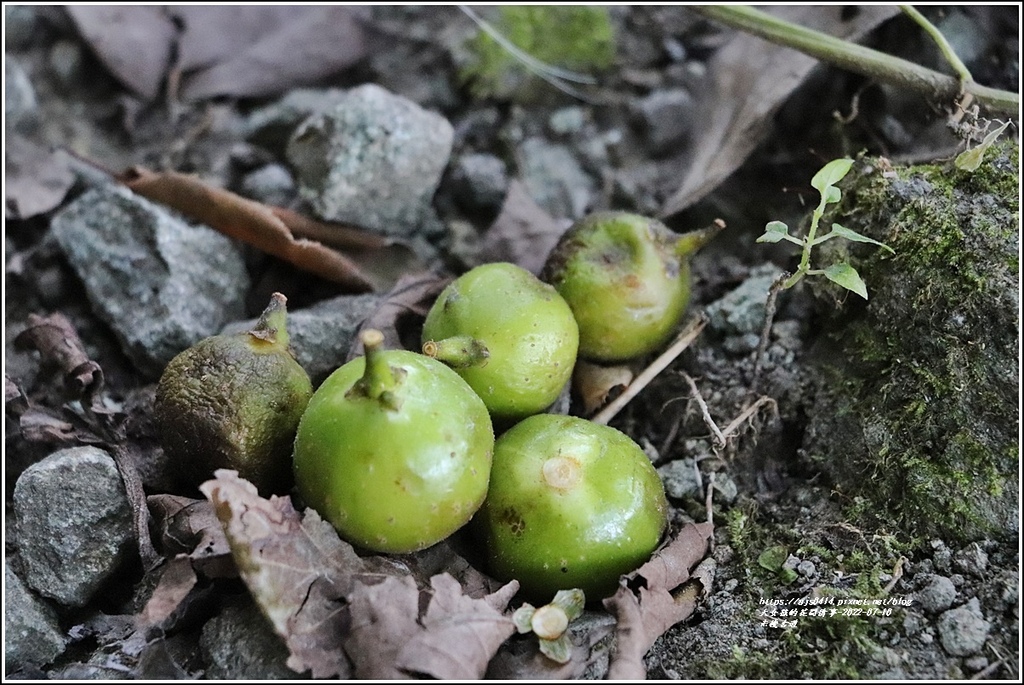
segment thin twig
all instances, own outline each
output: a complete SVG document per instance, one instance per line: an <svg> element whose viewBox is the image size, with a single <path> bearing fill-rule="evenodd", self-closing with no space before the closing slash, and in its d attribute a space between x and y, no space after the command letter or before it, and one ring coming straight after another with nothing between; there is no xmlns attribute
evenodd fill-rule
<svg viewBox="0 0 1024 685"><path fill-rule="evenodd" d="M985 678L994 672L1004 664L1007 660L1005 657L987 666L983 669L974 674L971 678L973 680L979 680Z"/></svg>
<svg viewBox="0 0 1024 685"><path fill-rule="evenodd" d="M763 358L768 345L771 328L776 310L777 297L785 282L790 278L791 274L784 271L770 286L766 306L765 319L756 353L750 386L750 393L756 395Z"/></svg>
<svg viewBox="0 0 1024 685"><path fill-rule="evenodd" d="M706 510L707 522L714 525L713 514L713 503L712 503L715 480L715 473L713 470L709 475L709 482L706 489L705 506ZM712 550L713 548L713 535L711 540Z"/></svg>
<svg viewBox="0 0 1024 685"><path fill-rule="evenodd" d="M901 556L897 561L893 570L893 576L890 582L882 590L883 594L888 595L902 577L904 564L907 560L905 557Z"/></svg>
<svg viewBox="0 0 1024 685"><path fill-rule="evenodd" d="M762 406L768 404L772 405L777 413L777 403L775 399L765 396L761 396L758 400L748 407L728 425L722 433L726 440L734 434L742 423L755 414L758 409Z"/></svg>
<svg viewBox="0 0 1024 685"><path fill-rule="evenodd" d="M682 376L689 386L693 397L697 403L701 411L702 417L705 423L711 431L713 435L716 448L721 449L725 447L726 443L726 438L713 419L710 414L709 409L700 392L695 382L687 373L683 372Z"/></svg>
<svg viewBox="0 0 1024 685"><path fill-rule="evenodd" d="M686 326L675 342L638 375L633 380L622 393L591 419L595 423L605 425L663 370L683 352L696 338L706 325L706 320L702 318L693 321Z"/></svg>

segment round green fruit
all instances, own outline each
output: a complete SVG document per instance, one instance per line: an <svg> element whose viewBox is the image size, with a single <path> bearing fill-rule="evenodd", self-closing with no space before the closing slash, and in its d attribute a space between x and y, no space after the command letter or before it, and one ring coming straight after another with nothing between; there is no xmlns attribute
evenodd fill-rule
<svg viewBox="0 0 1024 685"><path fill-rule="evenodd" d="M579 326L579 353L581 357L602 362L625 361L651 353L668 341L683 315L690 297L690 274L688 258L717 232L717 228L678 235L657 220L623 212L598 212L581 219L563 235L547 259L541 278L555 287L571 308Z"/></svg>
<svg viewBox="0 0 1024 685"><path fill-rule="evenodd" d="M513 421L541 412L555 401L571 376L579 343L578 328L570 308L554 288L520 267L509 263L490 263L473 268L454 281L441 293L426 317L422 335L424 353L448 364L477 392L496 420Z"/></svg>
<svg viewBox="0 0 1024 685"><path fill-rule="evenodd" d="M667 522L668 505L661 480L646 455L630 438L613 428L570 416L542 414L527 418L502 435L496 443L489 493L473 525L482 538L492 574L503 580L518 579L526 596L542 600L561 590L580 588L591 600L614 594L619 576L632 571L647 561L659 542Z"/></svg>
<svg viewBox="0 0 1024 685"><path fill-rule="evenodd" d="M276 292L253 330L244 333L209 337L180 353L167 366L157 386L154 408L154 415L161 443L182 483L196 486L220 468L234 469L264 494L286 492L291 486L290 454L299 420L313 392L309 376L289 352L286 325L286 297Z"/></svg>
<svg viewBox="0 0 1024 685"><path fill-rule="evenodd" d="M294 472L297 489L303 500L333 524L343 538L370 551L406 554L436 544L464 525L479 508L487 492L494 441L493 427L483 402L455 372L436 360L405 350L380 350L384 336L372 329L361 335L366 354L337 369L315 392L300 423L294 446Z"/></svg>

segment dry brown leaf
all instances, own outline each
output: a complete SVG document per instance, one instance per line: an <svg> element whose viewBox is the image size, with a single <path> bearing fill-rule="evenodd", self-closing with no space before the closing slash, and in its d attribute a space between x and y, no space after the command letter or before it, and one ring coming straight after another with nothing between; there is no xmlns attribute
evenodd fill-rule
<svg viewBox="0 0 1024 685"><path fill-rule="evenodd" d="M214 511L212 502L167 494L157 494L146 499L165 553L174 555L181 553L187 554L194 568L210 578L227 577L237 577L238 574L224 530Z"/></svg>
<svg viewBox="0 0 1024 685"><path fill-rule="evenodd" d="M420 614L421 599L420 591L411 577L389 578L376 585L358 584L349 597L352 620L351 632L344 645L354 665L355 677L362 679L397 679L425 675L439 679L481 679L488 663L499 647L516 630L510 618L502 610L518 589L518 583L513 581L487 597L476 600L465 595L457 580L445 573L432 577L425 610Z"/></svg>
<svg viewBox="0 0 1024 685"><path fill-rule="evenodd" d="M415 273L401 277L374 313L367 317L359 330L378 329L384 334L383 348L388 349L401 349L405 347L404 340L409 337L410 330L415 328L414 323L421 323L434 301L451 279L430 273ZM363 354L363 350L359 335L355 335L347 359L350 360ZM418 343L409 349L418 349Z"/></svg>
<svg viewBox="0 0 1024 685"><path fill-rule="evenodd" d="M50 211L59 205L74 182L74 175L66 163L51 151L37 145L18 135L11 135L6 138L5 161L5 217L17 219L26 219Z"/></svg>
<svg viewBox="0 0 1024 685"><path fill-rule="evenodd" d="M180 22L181 32L178 44L178 67L185 72L190 72L222 62L235 56L256 42L290 21L294 21L312 8L304 6L267 4L246 6L174 5L167 7L167 13Z"/></svg>
<svg viewBox="0 0 1024 685"><path fill-rule="evenodd" d="M103 372L99 365L90 359L76 330L69 320L59 312L44 317L34 314L29 314L27 327L17 335L14 341L16 349L34 349L40 352L40 367L56 367L62 374L64 387L69 390L74 398L89 398L103 386Z"/></svg>
<svg viewBox="0 0 1024 685"><path fill-rule="evenodd" d="M345 286L355 292L387 290L393 284L396 270L401 271L414 267L416 261L408 247L404 261L395 262L394 253L402 246L398 243L364 233L358 250L362 256L363 267L347 256L316 241L294 236L288 224L299 225L308 230L312 220L300 221L298 215L248 199L226 190L210 186L195 177L173 172L153 172L136 166L124 173L120 179L133 191L146 198L166 205L233 238L243 241L312 273ZM338 232L339 237L351 244L359 230L349 228ZM377 265L384 249L390 250L391 259L379 261L383 268L378 271ZM321 230L330 231L332 226L320 224Z"/></svg>
<svg viewBox="0 0 1024 685"><path fill-rule="evenodd" d="M156 587L143 609L136 618L136 628L144 632L151 628L158 627L174 615L196 585L198 580L189 557L185 555L179 555L166 562Z"/></svg>
<svg viewBox="0 0 1024 685"><path fill-rule="evenodd" d="M578 360L573 370L572 382L573 388L582 401L585 416L591 415L617 396L631 383L635 375L632 368L628 365L607 366L593 363L582 360Z"/></svg>
<svg viewBox="0 0 1024 685"><path fill-rule="evenodd" d="M510 184L500 213L485 234L478 258L483 262L512 262L535 274L539 274L549 253L567 227L554 219L532 199L522 182L514 178Z"/></svg>
<svg viewBox="0 0 1024 685"><path fill-rule="evenodd" d="M160 6L116 5L72 5L65 7L84 39L114 76L145 100L155 100L161 92L161 85L169 67L177 32L172 20Z"/></svg>
<svg viewBox="0 0 1024 685"><path fill-rule="evenodd" d="M660 213L664 217L681 211L704 197L735 171L770 131L773 116L792 92L801 84L819 62L810 56L747 34L738 34L716 52L709 65L708 86L699 92L694 111L703 112L691 136L696 143L689 165L679 188L665 203ZM768 12L781 18L849 40L857 40L900 11L895 5L858 5L856 14L848 20L843 19L844 6L795 5L768 8Z"/></svg>
<svg viewBox="0 0 1024 685"><path fill-rule="evenodd" d="M603 601L604 607L616 617L616 648L609 670L609 679L642 679L646 677L643 657L661 634L674 625L690 616L705 593L709 584L705 579L691 578L691 571L705 556L713 530L712 523L699 523L686 525L670 543L660 550L641 568L625 577L629 581L622 583L614 596Z"/></svg>
<svg viewBox="0 0 1024 685"><path fill-rule="evenodd" d="M340 540L332 526L310 509L301 519L288 497L273 496L268 500L260 497L254 485L238 477L235 471L217 470L214 479L203 484L200 489L211 501L224 528L241 576L262 611L291 651L287 665L297 672L311 671L314 678L349 677L350 666L340 646L348 630L348 616L344 599L352 589L355 575L365 570L364 564L349 544Z"/></svg>
<svg viewBox="0 0 1024 685"><path fill-rule="evenodd" d="M354 7L329 6L308 7L289 5L281 15L262 7L182 7L173 11L186 23L182 39L183 56L190 63L212 61L210 66L184 78L181 95L192 100L216 96L261 97L276 95L295 87L314 84L353 65L366 55L367 44ZM232 36L226 49L218 51L214 60L210 50L201 50L198 44L222 40L224 35Z"/></svg>

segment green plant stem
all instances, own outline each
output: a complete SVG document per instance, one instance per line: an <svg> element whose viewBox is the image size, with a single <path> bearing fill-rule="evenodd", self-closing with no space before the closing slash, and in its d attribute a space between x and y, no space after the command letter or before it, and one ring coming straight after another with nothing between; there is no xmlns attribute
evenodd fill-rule
<svg viewBox="0 0 1024 685"><path fill-rule="evenodd" d="M972 81L962 84L957 78L939 73L908 61L777 18L748 6L731 5L727 6L691 6L690 9L710 19L768 40L774 43L796 49L813 57L856 73L901 87L908 88L940 100L954 102L962 93L972 96L981 104L995 111L1005 113L1018 113L1020 106L1019 94L983 86Z"/></svg>
<svg viewBox="0 0 1024 685"><path fill-rule="evenodd" d="M927 18L911 5L899 5L900 9L918 24L934 41L947 61L960 78L962 87L974 80L966 66L956 54L944 36L935 25L930 22Z"/></svg>

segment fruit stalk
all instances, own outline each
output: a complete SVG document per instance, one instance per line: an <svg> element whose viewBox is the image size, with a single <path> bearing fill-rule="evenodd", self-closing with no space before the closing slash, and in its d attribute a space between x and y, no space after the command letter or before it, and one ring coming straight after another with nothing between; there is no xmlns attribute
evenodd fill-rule
<svg viewBox="0 0 1024 685"><path fill-rule="evenodd" d="M362 378L352 387L352 392L377 401L387 408L392 409L397 409L397 399L394 393L398 380L394 371L388 363L382 349L384 338L383 333L376 329L369 329L360 333L360 340L363 344L365 356L365 368Z"/></svg>
<svg viewBox="0 0 1024 685"><path fill-rule="evenodd" d="M716 219L712 225L705 228L696 230L680 235L674 247L673 251L676 257L680 259L687 259L708 243L719 233L725 228L725 223L720 219Z"/></svg>
<svg viewBox="0 0 1024 685"><path fill-rule="evenodd" d="M436 359L454 368L462 368L483 366L488 360L490 355L489 351L482 341L467 335L458 335L440 340L429 340L423 343L422 350L423 354Z"/></svg>
<svg viewBox="0 0 1024 685"><path fill-rule="evenodd" d="M252 329L247 332L258 341L262 341L280 348L287 348L289 341L289 336L286 325L286 308L287 298L282 294L276 292L272 294L270 302ZM258 342L252 341L258 346Z"/></svg>

